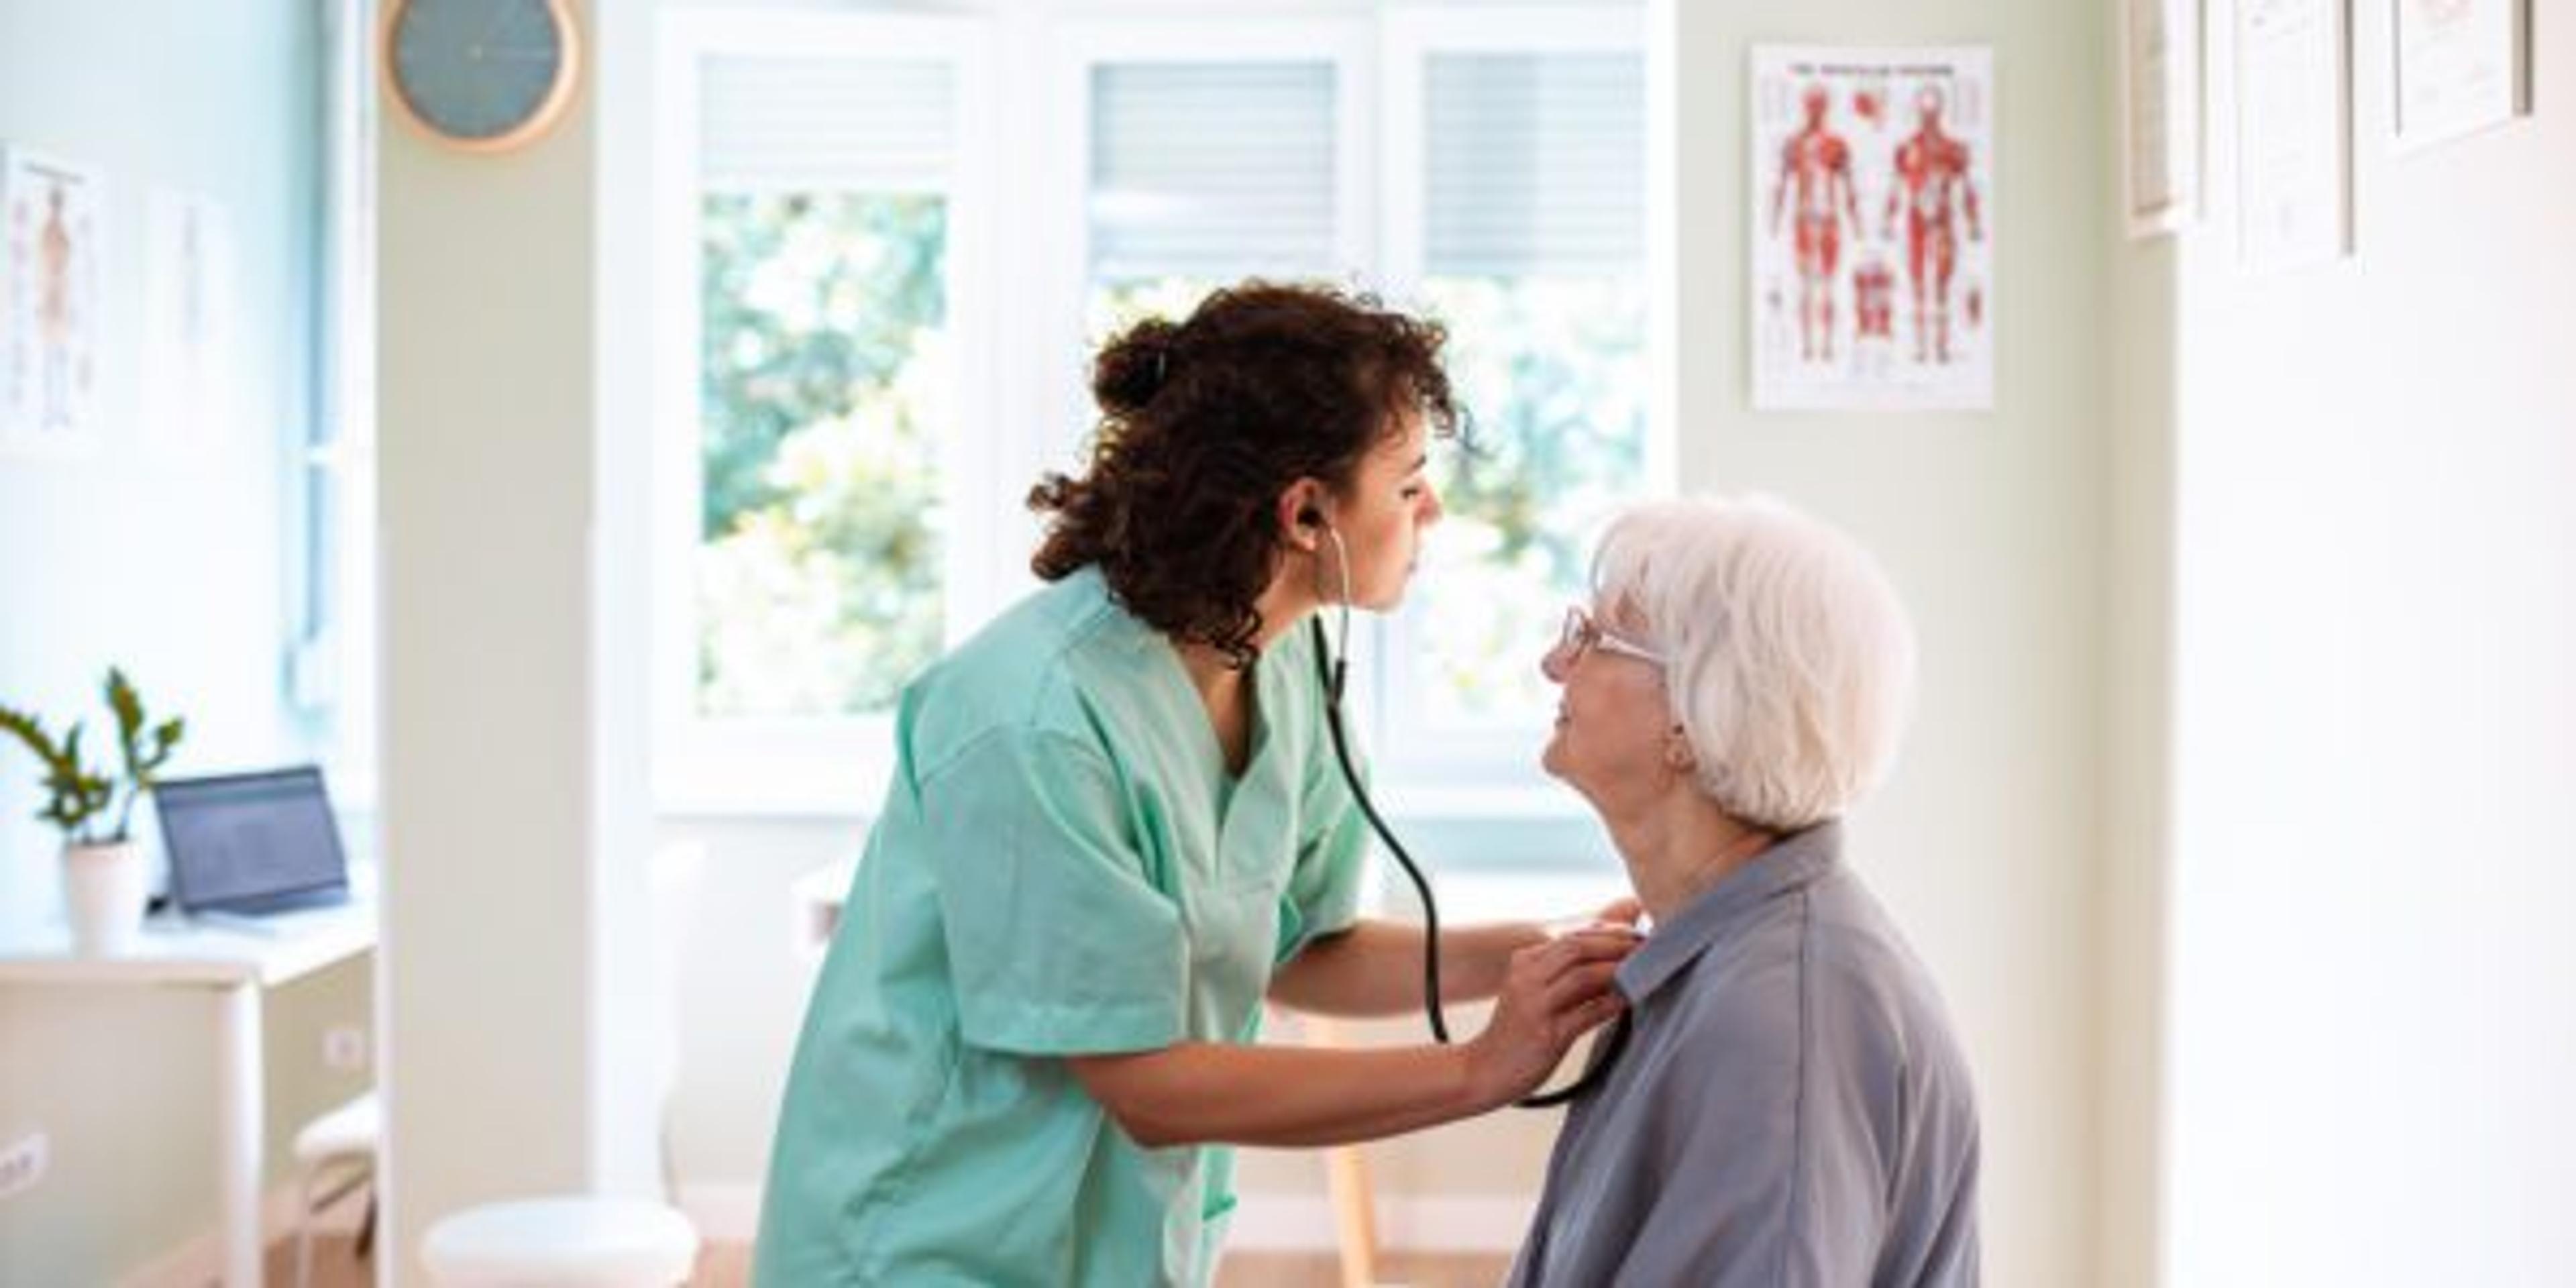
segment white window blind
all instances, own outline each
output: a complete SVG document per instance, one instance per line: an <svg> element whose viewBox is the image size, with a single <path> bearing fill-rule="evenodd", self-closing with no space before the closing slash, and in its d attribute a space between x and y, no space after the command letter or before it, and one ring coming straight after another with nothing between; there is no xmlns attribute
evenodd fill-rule
<svg viewBox="0 0 2576 1288"><path fill-rule="evenodd" d="M702 64L701 182L707 190L736 192L936 190L945 187L957 149L953 67L943 62L863 59L849 57L713 56Z"/></svg>
<svg viewBox="0 0 2576 1288"><path fill-rule="evenodd" d="M1174 276L1219 280L1250 274L1314 276L1333 272L1336 241L1335 73L1328 62L1243 62L1235 63L1105 63L1093 66L1090 179L1091 279L1110 282Z"/></svg>
<svg viewBox="0 0 2576 1288"><path fill-rule="evenodd" d="M1642 55L1632 53L1434 53L1425 62L1425 268L1434 276L1633 273L1643 266L1645 213L1644 70Z"/></svg>

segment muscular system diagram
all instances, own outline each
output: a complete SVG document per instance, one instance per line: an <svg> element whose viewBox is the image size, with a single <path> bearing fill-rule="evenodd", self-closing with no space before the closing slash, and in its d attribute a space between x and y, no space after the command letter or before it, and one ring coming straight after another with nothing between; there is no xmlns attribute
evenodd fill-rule
<svg viewBox="0 0 2576 1288"><path fill-rule="evenodd" d="M1756 405L1787 407L1878 406L1975 407L1989 402L1991 382L1991 79L1985 50L1758 49L1756 53L1752 311Z"/></svg>

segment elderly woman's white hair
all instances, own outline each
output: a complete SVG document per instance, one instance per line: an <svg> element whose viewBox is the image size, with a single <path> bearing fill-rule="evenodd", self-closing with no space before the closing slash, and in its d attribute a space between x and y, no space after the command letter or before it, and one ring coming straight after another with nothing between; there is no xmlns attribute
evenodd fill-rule
<svg viewBox="0 0 2576 1288"><path fill-rule="evenodd" d="M1877 563L1848 536L1769 497L1697 498L1641 505L1621 515L1603 536L1592 571L1596 602L1668 655L1667 685L1675 716L1695 755L1698 785L1731 817L1771 830L1796 830L1837 816L1878 782L1893 755L1912 705L1915 645L1905 611Z"/></svg>

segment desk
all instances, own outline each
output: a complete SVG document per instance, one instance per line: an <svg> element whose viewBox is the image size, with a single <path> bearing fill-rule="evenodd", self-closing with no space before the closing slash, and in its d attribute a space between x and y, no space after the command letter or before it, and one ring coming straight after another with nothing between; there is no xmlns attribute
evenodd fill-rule
<svg viewBox="0 0 2576 1288"><path fill-rule="evenodd" d="M378 918L371 900L326 910L288 914L261 929L240 929L155 919L124 954L103 957L74 954L67 929L56 925L27 938L0 943L0 986L144 986L206 989L214 994L221 1008L217 1078L222 1119L218 1153L226 1288L258 1288L262 1265L261 1186L264 1170L263 991L315 972L373 948Z"/></svg>

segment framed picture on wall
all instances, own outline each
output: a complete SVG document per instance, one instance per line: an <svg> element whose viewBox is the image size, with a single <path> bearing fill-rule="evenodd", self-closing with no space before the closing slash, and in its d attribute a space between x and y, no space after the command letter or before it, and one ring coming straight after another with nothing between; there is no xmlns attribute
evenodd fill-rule
<svg viewBox="0 0 2576 1288"><path fill-rule="evenodd" d="M78 454L97 445L104 270L103 178L94 170L21 148L0 146L0 449L23 455Z"/></svg>
<svg viewBox="0 0 2576 1288"><path fill-rule="evenodd" d="M2530 0L2392 0L2392 127L2396 146L2403 152L2454 138L2530 113Z"/></svg>
<svg viewBox="0 0 2576 1288"><path fill-rule="evenodd" d="M1750 171L1747 175L1753 404L1757 410L1984 410L1992 408L1997 261L1995 92L1992 51L1985 47L1843 47L1757 46L1752 50Z"/></svg>
<svg viewBox="0 0 2576 1288"><path fill-rule="evenodd" d="M229 214L222 203L202 194L156 188L148 193L142 262L144 292L139 416L143 438L168 455L190 458L233 443L240 411L233 374L245 364L239 348L234 238Z"/></svg>
<svg viewBox="0 0 2576 1288"><path fill-rule="evenodd" d="M2200 0L2121 0L2123 165L2127 229L2133 239L2169 233L2197 219L2200 198L2202 49Z"/></svg>
<svg viewBox="0 0 2576 1288"><path fill-rule="evenodd" d="M2350 252L2350 77L2348 0L2233 0L2237 74L2235 94L2240 264L2250 274L2281 271L2343 258Z"/></svg>

